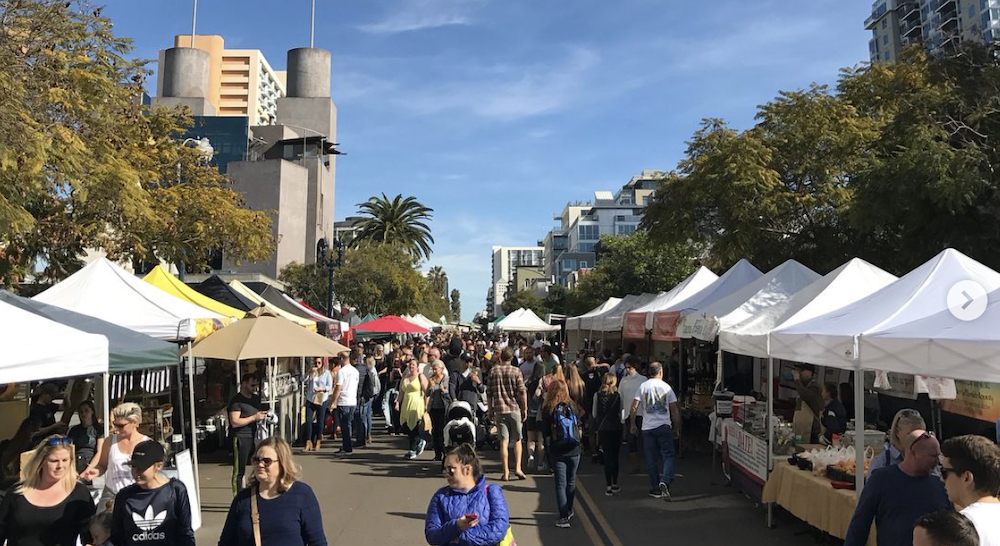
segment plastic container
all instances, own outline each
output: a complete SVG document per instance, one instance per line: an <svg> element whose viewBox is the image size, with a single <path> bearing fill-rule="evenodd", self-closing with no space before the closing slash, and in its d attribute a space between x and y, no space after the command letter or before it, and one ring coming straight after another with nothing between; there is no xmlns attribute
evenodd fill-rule
<svg viewBox="0 0 1000 546"><path fill-rule="evenodd" d="M733 402L735 395L733 392L727 391L717 391L712 394L715 401L715 408L716 416L719 418L729 417L733 415Z"/></svg>

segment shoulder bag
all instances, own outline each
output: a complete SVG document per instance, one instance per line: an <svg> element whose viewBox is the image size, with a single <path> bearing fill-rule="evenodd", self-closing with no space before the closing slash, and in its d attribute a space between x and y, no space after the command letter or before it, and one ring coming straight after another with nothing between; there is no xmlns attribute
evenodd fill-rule
<svg viewBox="0 0 1000 546"><path fill-rule="evenodd" d="M253 530L255 546L261 546L260 521L260 517L258 509L258 505L257 496L259 492L259 486L255 486L251 494L251 518Z"/></svg>

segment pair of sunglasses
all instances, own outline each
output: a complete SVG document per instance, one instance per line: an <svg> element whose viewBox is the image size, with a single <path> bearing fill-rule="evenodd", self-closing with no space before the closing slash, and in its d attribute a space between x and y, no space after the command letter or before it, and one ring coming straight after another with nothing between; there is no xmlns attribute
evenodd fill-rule
<svg viewBox="0 0 1000 546"><path fill-rule="evenodd" d="M253 456L252 461L255 465L262 463L267 467L271 466L274 463L278 460L267 457L263 457Z"/></svg>
<svg viewBox="0 0 1000 546"><path fill-rule="evenodd" d="M59 446L68 445L72 444L72 440L67 437L52 437L47 439L47 446Z"/></svg>

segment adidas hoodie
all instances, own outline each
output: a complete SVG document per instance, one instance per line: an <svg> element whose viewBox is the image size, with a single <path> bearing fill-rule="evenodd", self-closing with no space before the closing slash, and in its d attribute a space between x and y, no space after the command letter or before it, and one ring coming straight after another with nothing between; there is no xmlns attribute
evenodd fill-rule
<svg viewBox="0 0 1000 546"><path fill-rule="evenodd" d="M112 519L111 542L117 546L194 546L195 540L191 522L191 509L188 494L183 483L171 477L167 484L155 489L145 489L136 484L129 485L118 493L115 500Z"/></svg>

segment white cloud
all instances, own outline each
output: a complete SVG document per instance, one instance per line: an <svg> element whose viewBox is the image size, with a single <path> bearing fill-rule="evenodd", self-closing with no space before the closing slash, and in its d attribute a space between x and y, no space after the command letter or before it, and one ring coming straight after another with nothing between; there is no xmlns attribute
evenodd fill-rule
<svg viewBox="0 0 1000 546"><path fill-rule="evenodd" d="M374 34L394 34L451 26L457 26L474 24L472 14L486 4L486 0L407 0L406 2L394 3L393 7L399 9L386 18L376 23L358 26L360 30Z"/></svg>

